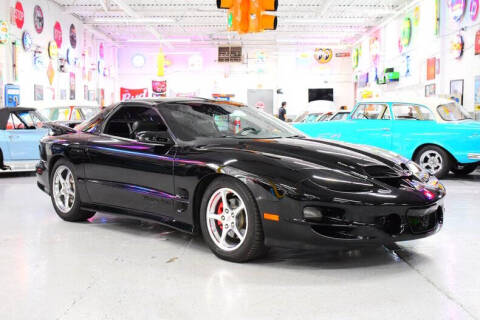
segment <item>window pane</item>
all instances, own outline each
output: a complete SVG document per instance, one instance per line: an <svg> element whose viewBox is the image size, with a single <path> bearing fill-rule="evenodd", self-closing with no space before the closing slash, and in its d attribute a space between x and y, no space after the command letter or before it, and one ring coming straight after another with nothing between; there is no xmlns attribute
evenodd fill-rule
<svg viewBox="0 0 480 320"><path fill-rule="evenodd" d="M427 108L421 106L409 104L395 104L392 108L394 115L396 120L434 120L433 115Z"/></svg>
<svg viewBox="0 0 480 320"><path fill-rule="evenodd" d="M371 120L386 119L390 119L390 115L389 113L388 106L384 104L361 104L356 110L353 116L352 115L352 119L362 119Z"/></svg>
<svg viewBox="0 0 480 320"><path fill-rule="evenodd" d="M105 128L105 133L110 135L132 139L136 139L135 134L141 131L166 131L167 129L157 112L151 108L147 107L141 107L125 106L116 112L109 120Z"/></svg>
<svg viewBox="0 0 480 320"><path fill-rule="evenodd" d="M466 111L459 105L453 102L448 104L438 106L437 108L438 112L443 120L448 121L457 121L461 120L472 119L471 118L467 111Z"/></svg>

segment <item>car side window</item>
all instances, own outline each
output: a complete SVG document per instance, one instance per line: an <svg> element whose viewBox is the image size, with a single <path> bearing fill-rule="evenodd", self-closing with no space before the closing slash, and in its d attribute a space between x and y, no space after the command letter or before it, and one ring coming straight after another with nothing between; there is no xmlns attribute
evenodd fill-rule
<svg viewBox="0 0 480 320"><path fill-rule="evenodd" d="M390 114L389 110L388 105L384 104L360 104L357 108L352 116L352 119L363 120L390 120Z"/></svg>
<svg viewBox="0 0 480 320"><path fill-rule="evenodd" d="M135 139L137 133L144 131L167 131L167 128L160 116L153 108L141 106L121 106L109 119L105 126L103 133L114 136L131 139Z"/></svg>
<svg viewBox="0 0 480 320"><path fill-rule="evenodd" d="M8 119L7 125L6 128L8 130L19 130L26 129L26 127L25 125L17 115L13 113L11 113Z"/></svg>
<svg viewBox="0 0 480 320"><path fill-rule="evenodd" d="M422 106L411 104L394 104L392 107L393 112L396 120L418 120L425 121L434 120L432 112L427 108Z"/></svg>

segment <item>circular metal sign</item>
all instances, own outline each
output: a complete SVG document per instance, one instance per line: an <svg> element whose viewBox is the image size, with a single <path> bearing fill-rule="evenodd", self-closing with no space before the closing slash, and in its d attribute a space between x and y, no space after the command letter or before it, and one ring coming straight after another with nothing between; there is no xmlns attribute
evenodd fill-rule
<svg viewBox="0 0 480 320"><path fill-rule="evenodd" d="M43 31L44 25L44 19L43 12L40 6L36 5L34 8L34 26L37 33L41 33Z"/></svg>
<svg viewBox="0 0 480 320"><path fill-rule="evenodd" d="M54 39L58 48L61 48L62 42L62 29L60 23L57 21L54 26Z"/></svg>
<svg viewBox="0 0 480 320"><path fill-rule="evenodd" d="M22 4L20 1L17 1L15 7L15 12L14 17L15 15L15 20L16 26L21 30L24 24L24 12Z"/></svg>
<svg viewBox="0 0 480 320"><path fill-rule="evenodd" d="M49 42L48 51L49 57L52 59L58 56L58 49L57 45L55 41L51 41Z"/></svg>
<svg viewBox="0 0 480 320"><path fill-rule="evenodd" d="M32 43L32 39L30 34L26 31L24 31L22 37L22 41L23 47L25 51L29 51L31 49Z"/></svg>
<svg viewBox="0 0 480 320"><path fill-rule="evenodd" d="M72 25L71 23L69 33L70 44L73 49L75 49L77 44L77 36L76 29L73 23Z"/></svg>

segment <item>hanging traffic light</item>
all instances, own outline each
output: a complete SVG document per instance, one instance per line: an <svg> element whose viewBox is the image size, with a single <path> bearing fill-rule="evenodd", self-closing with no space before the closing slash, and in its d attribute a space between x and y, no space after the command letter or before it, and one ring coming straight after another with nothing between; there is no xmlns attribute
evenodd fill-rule
<svg viewBox="0 0 480 320"><path fill-rule="evenodd" d="M262 13L265 11L276 11L278 7L278 0L217 0L217 8L222 9L228 9L228 15L227 22L229 31L236 31L240 33L252 33L261 32L265 30L275 30L277 26L277 16Z"/></svg>
<svg viewBox="0 0 480 320"><path fill-rule="evenodd" d="M248 18L249 10L249 0L217 0L217 8L222 9L228 9L228 14L227 18L228 28L229 31L236 31L240 33L247 33L249 28L249 16Z"/></svg>
<svg viewBox="0 0 480 320"><path fill-rule="evenodd" d="M278 0L250 0L249 13L249 28L248 32L252 32L253 33L258 32L262 32L265 30L276 30L277 26L277 17L273 15L262 13L265 11L276 11L278 8Z"/></svg>

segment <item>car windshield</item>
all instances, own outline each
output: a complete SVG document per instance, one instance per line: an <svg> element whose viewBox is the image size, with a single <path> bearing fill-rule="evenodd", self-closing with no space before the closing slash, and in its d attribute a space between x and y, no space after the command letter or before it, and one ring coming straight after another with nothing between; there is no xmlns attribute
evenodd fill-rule
<svg viewBox="0 0 480 320"><path fill-rule="evenodd" d="M462 107L454 102L437 106L437 110L441 118L446 121L457 121L471 119L471 118L467 111Z"/></svg>
<svg viewBox="0 0 480 320"><path fill-rule="evenodd" d="M250 138L259 139L267 139L287 137L305 136L300 132L289 125L264 112L245 106L238 105L231 103L178 102L180 103L162 104L159 109L173 133L178 138L184 141L191 141L201 138L229 138L246 139Z"/></svg>
<svg viewBox="0 0 480 320"><path fill-rule="evenodd" d="M309 115L305 118L304 122L309 123L315 122L319 121L319 117L323 114L321 113L314 113L312 114L307 114Z"/></svg>

